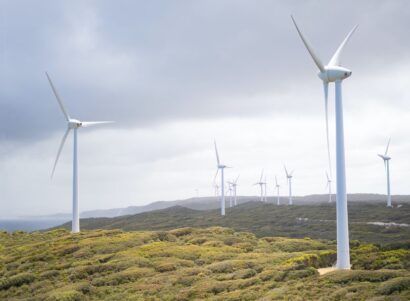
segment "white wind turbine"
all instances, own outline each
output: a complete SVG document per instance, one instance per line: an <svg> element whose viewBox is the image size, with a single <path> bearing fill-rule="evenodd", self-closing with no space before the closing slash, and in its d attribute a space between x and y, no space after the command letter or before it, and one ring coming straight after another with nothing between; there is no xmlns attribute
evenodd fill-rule
<svg viewBox="0 0 410 301"><path fill-rule="evenodd" d="M391 199L390 186L390 179L389 164L391 157L387 155L388 153L389 146L390 142L390 139L389 139L384 155L380 154L377 155L383 159L386 171L387 181L387 207L392 207Z"/></svg>
<svg viewBox="0 0 410 301"><path fill-rule="evenodd" d="M264 191L263 187L265 183L262 181L263 177L263 171L262 169L261 176L259 182L257 182L253 185L259 185L260 187L260 201L263 202L264 200Z"/></svg>
<svg viewBox="0 0 410 301"><path fill-rule="evenodd" d="M327 172L326 171L326 175L327 181L326 188L328 189L329 199L329 201L327 202L331 203L332 201L331 183L332 181L329 176Z"/></svg>
<svg viewBox="0 0 410 301"><path fill-rule="evenodd" d="M229 198L229 207L232 208L233 192L233 188L230 182L228 182Z"/></svg>
<svg viewBox="0 0 410 301"><path fill-rule="evenodd" d="M215 196L218 196L219 192L219 184L218 186L215 182L214 184L214 192Z"/></svg>
<svg viewBox="0 0 410 301"><path fill-rule="evenodd" d="M56 167L58 161L62 150L66 140L71 130L73 130L73 193L72 216L72 232L76 233L80 231L79 215L78 192L78 172L77 149L77 132L78 128L84 127L88 127L108 123L112 123L112 121L82 121L71 118L68 112L64 106L62 101L48 74L46 73L49 82L60 107L66 119L67 123L67 129L61 141L52 171L51 177L53 177Z"/></svg>
<svg viewBox="0 0 410 301"><path fill-rule="evenodd" d="M264 184L264 202L268 203L267 202L267 182L266 177L265 175L263 186Z"/></svg>
<svg viewBox="0 0 410 301"><path fill-rule="evenodd" d="M289 174L286 168L286 166L284 167L286 175L289 188L289 200L288 205L293 205L292 192L292 182L293 174L294 170L292 170Z"/></svg>
<svg viewBox="0 0 410 301"><path fill-rule="evenodd" d="M234 200L233 201L234 206L237 206L237 182L239 178L239 176L238 176L235 181L228 182L229 185L231 186L233 193Z"/></svg>
<svg viewBox="0 0 410 301"><path fill-rule="evenodd" d="M215 175L214 180L217 176L220 169L221 171L221 186L220 184L221 191L221 195L220 199L221 205L221 215L224 216L225 216L225 204L224 185L224 169L229 167L223 164L221 164L217 148L216 141L214 141L215 150L217 163L217 171Z"/></svg>
<svg viewBox="0 0 410 301"><path fill-rule="evenodd" d="M278 183L276 175L275 177L275 187L277 191L277 205L280 205L280 185Z"/></svg>
<svg viewBox="0 0 410 301"><path fill-rule="evenodd" d="M348 219L346 187L345 162L344 132L343 119L342 90L342 81L351 76L352 72L348 68L341 67L340 58L342 52L346 44L356 29L357 25L349 32L336 51L327 65L325 66L314 52L312 48L301 32L292 15L292 19L298 33L311 56L320 71L317 76L323 81L325 100L326 126L329 166L330 164L330 153L328 127L328 86L330 82L335 82L335 98L336 132L336 185L337 189L336 193L337 231L337 262L336 267L339 269L350 269L350 255L349 242Z"/></svg>

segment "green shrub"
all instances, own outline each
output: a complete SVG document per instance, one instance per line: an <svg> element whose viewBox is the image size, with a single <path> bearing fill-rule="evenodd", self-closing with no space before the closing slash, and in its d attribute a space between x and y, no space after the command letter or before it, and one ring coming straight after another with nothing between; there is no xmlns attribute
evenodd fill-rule
<svg viewBox="0 0 410 301"><path fill-rule="evenodd" d="M93 285L98 286L114 286L119 285L125 283L132 282L143 277L150 276L153 274L153 270L146 268L132 268L127 270L113 274L108 276L95 279L92 282Z"/></svg>
<svg viewBox="0 0 410 301"><path fill-rule="evenodd" d="M68 290L66 291L58 292L54 292L49 295L45 300L46 301L80 301L84 300L84 296L80 292L73 290Z"/></svg>
<svg viewBox="0 0 410 301"><path fill-rule="evenodd" d="M358 282L366 281L371 282L382 282L387 280L393 278L397 277L401 275L399 272L388 270L371 271L361 270L342 270L330 273L324 276L326 278L331 282L338 283L350 283L355 281Z"/></svg>
<svg viewBox="0 0 410 301"><path fill-rule="evenodd" d="M160 272L161 273L166 272L173 271L177 269L177 265L173 262L160 262L162 263L158 263L155 267L156 271Z"/></svg>
<svg viewBox="0 0 410 301"><path fill-rule="evenodd" d="M53 278L59 275L60 272L56 270L48 270L40 274L40 278L43 279L48 279Z"/></svg>
<svg viewBox="0 0 410 301"><path fill-rule="evenodd" d="M35 280L35 276L29 273L22 273L11 277L3 279L0 279L0 290L4 290L8 289L12 287L18 287L24 284L28 284L34 281Z"/></svg>
<svg viewBox="0 0 410 301"><path fill-rule="evenodd" d="M185 227L187 228L182 228L176 229L169 231L169 233L177 237L185 236L191 234L193 232L193 228Z"/></svg>
<svg viewBox="0 0 410 301"><path fill-rule="evenodd" d="M389 295L396 292L400 292L406 290L410 290L410 277L399 277L392 279L388 280L385 282L378 288L378 292L384 295Z"/></svg>

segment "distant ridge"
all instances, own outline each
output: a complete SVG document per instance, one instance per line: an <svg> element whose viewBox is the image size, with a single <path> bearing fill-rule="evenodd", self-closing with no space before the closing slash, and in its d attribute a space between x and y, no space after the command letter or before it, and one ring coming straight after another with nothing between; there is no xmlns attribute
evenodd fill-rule
<svg viewBox="0 0 410 301"><path fill-rule="evenodd" d="M109 218L91 218L81 219L81 226L82 230L107 229L121 229L126 231L159 230L167 230L186 227L205 228L215 226L229 227L239 231L246 231L254 233L259 237L268 236L279 236L301 238L308 237L318 239L335 239L336 231L335 215L336 217L335 203L324 203L288 206L284 205L278 206L271 203L247 202L232 208L227 208L226 216L222 217L217 209L205 211L188 208L178 205L163 209L136 214ZM382 243L387 243L399 241L410 241L410 225L408 226L410 219L410 203L401 204L401 208L386 208L384 203L368 202L349 202L349 219L351 238L369 242ZM61 226L67 229L71 227L71 221ZM401 225L391 227L392 223ZM381 221L380 225L374 224ZM387 223L385 227L383 223Z"/></svg>
<svg viewBox="0 0 410 301"><path fill-rule="evenodd" d="M131 206L124 208L118 208L86 211L81 213L81 218L98 217L112 217L135 214L173 207L174 206L181 206L192 209L199 210L209 210L216 209L220 207L219 197L197 197L182 200L168 201L157 201L146 205L138 206ZM315 194L313 195L299 196L293 197L294 203L297 204L307 204L328 203L328 194ZM362 201L379 202L385 202L386 196L381 194L369 194L362 193L358 194L348 194L348 201L358 202ZM259 202L259 196L238 196L237 198L238 204L241 204L253 201ZM410 202L410 195L396 195L392 197L393 202ZM276 203L276 197L268 197L268 203ZM286 204L287 200L287 196L281 196L282 203ZM229 197L226 197L227 208L229 204ZM335 199L334 194L332 199Z"/></svg>

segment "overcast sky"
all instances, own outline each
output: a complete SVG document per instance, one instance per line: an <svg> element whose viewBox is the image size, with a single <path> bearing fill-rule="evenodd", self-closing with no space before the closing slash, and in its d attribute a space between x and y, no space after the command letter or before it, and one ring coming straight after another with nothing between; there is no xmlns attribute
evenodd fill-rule
<svg viewBox="0 0 410 301"><path fill-rule="evenodd" d="M410 194L410 140L410 74L410 1L243 1L239 0L189 1L38 1L0 0L0 216L36 215L71 211L72 169L72 135L67 141L53 180L50 175L59 144L67 125L43 72L49 72L72 117L83 120L115 120L116 124L79 130L79 189L80 211L147 204L152 201L182 199L197 195L205 196L214 194L213 185L216 164L212 140L217 139L222 162L235 168L226 171L227 180L240 175L238 190L239 195L256 195L259 189L254 185L264 168L269 184L268 193L272 194L275 174L286 193L283 165L295 170L293 188L295 195L325 193L327 163L322 83L317 76L317 69L300 40L290 18L292 13L324 63L328 61L347 33L356 24L360 25L342 55L342 64L354 72L343 84L347 175L347 192L385 193L385 173L382 161L376 154L383 152L390 136L392 194ZM334 85L330 86L330 121L332 158L334 162Z"/></svg>

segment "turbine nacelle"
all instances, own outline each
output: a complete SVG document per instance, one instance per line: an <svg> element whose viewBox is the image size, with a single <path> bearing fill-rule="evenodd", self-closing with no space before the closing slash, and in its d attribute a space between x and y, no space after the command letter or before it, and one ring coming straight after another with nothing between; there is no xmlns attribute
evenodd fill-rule
<svg viewBox="0 0 410 301"><path fill-rule="evenodd" d="M351 76L352 72L352 71L346 68L338 66L326 66L324 72L320 72L318 73L318 77L327 83L332 82L334 82L338 80L343 80Z"/></svg>
<svg viewBox="0 0 410 301"><path fill-rule="evenodd" d="M74 119L69 119L68 124L68 128L73 129L77 128L82 127L83 123L81 121Z"/></svg>
<svg viewBox="0 0 410 301"><path fill-rule="evenodd" d="M377 155L385 161L391 160L391 157L379 154Z"/></svg>

